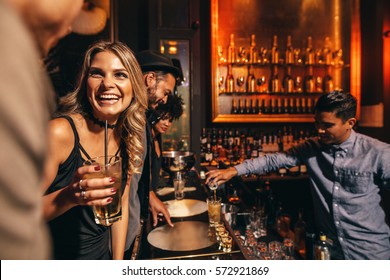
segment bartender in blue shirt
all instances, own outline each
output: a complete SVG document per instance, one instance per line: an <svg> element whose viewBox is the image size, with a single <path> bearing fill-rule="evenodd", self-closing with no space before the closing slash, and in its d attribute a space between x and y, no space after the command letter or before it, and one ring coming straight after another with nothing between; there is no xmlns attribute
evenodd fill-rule
<svg viewBox="0 0 390 280"><path fill-rule="evenodd" d="M212 180L220 185L234 177L247 174L263 174L283 167L288 168L302 164L307 166L311 184L311 191L314 207L317 230L325 233L333 242L331 253L331 259L390 259L390 227L385 221L385 213L380 204L381 200L380 189L390 190L390 145L358 133L353 130L356 120L357 101L351 94L335 91L320 97L315 107L315 123L318 133L318 137L312 138L284 153L267 154L250 160L246 160L241 164L222 170L213 170L208 172L206 183Z"/></svg>

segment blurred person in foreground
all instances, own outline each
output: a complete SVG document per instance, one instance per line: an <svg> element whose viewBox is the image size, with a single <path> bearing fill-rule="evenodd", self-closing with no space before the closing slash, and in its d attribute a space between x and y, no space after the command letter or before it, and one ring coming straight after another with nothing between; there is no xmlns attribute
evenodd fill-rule
<svg viewBox="0 0 390 280"><path fill-rule="evenodd" d="M50 116L55 107L55 95L48 76L43 66L42 60L59 39L70 33L72 23L80 11L83 4L83 0L0 0L0 80L0 93L1 97L0 108L0 136L1 140L0 171L0 259L46 259L51 257L50 239L44 222L42 218L42 197L40 189L44 176L43 172L46 155L47 139L47 127Z"/></svg>
<svg viewBox="0 0 390 280"><path fill-rule="evenodd" d="M54 259L123 259L128 225L130 182L132 174L141 172L143 148L142 139L146 123L145 114L147 107L147 98L146 89L143 83L141 70L133 53L124 43L100 41L91 45L86 52L81 72L74 91L60 99L59 108L49 126L49 150L47 164L48 179L44 185L44 216L49 223L54 243ZM83 166L84 161L105 154L107 147L107 155L119 155L122 159L122 183L119 190L113 186L116 177L94 178L86 179L85 174L101 171L92 165ZM96 224L92 206L103 206L113 203L112 195L117 192L122 192L122 218L109 226ZM105 121L107 121L107 146L105 140Z"/></svg>
<svg viewBox="0 0 390 280"><path fill-rule="evenodd" d="M150 123L148 121L145 127L143 144L146 148L143 156L144 162L142 169L142 174L133 174L131 182L131 190L129 201L130 206L129 221L129 225L127 237L125 259L134 258L133 248L135 243L136 236L140 234L141 224L148 219L150 210L153 221L153 226L156 226L159 220L165 219L170 226L173 226L169 213L166 207L157 196L154 191L152 175L152 163L154 160L152 153L153 149L152 145L153 139L152 139ZM146 86L148 97L148 111L154 110L160 103L166 103L168 96L174 93L177 80L180 75L180 69L175 66L170 58L162 54L152 50L144 50L136 54L137 61L140 65L142 72L144 85Z"/></svg>
<svg viewBox="0 0 390 280"><path fill-rule="evenodd" d="M261 174L278 169L282 167L287 168L306 163L310 179L317 230L326 234L333 244L331 248L331 259L390 259L390 229L385 220L385 213L381 205L380 189L390 190L390 145L358 133L353 130L356 120L357 101L351 94L335 91L321 96L315 106L315 125L318 132L318 137L312 138L284 153L275 153L244 161L243 163L224 170L215 170L208 172L206 182L213 181L220 185L234 177L252 173Z"/></svg>

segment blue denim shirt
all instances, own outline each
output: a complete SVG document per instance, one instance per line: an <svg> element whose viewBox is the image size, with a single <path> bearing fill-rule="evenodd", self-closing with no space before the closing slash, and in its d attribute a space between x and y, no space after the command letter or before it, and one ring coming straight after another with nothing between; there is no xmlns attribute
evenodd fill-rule
<svg viewBox="0 0 390 280"><path fill-rule="evenodd" d="M350 137L340 145L326 145L319 143L317 138L313 138L291 149L286 153L269 154L251 160L247 160L235 167L239 175L256 173L261 174L278 169L282 167L288 168L302 163L306 164L310 177L315 214L318 230L322 231L334 242L333 246L336 252L341 252L341 258L350 259L390 259L390 228L385 222L385 214L380 204L381 198L379 194L380 188L390 190L390 145L364 135L352 131Z"/></svg>

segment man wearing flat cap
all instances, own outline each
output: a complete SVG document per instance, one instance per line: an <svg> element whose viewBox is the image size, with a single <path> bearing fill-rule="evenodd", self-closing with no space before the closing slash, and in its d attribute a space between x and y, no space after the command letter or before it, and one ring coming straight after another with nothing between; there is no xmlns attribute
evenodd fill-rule
<svg viewBox="0 0 390 280"><path fill-rule="evenodd" d="M125 259L134 258L133 245L134 240L140 228L140 219L147 220L150 209L153 220L153 226L157 225L158 221L164 218L169 225L173 226L169 213L166 207L156 195L153 190L152 181L152 166L154 161L159 159L153 159L154 142L151 136L150 119L156 116L153 112L159 103L166 103L168 95L174 94L177 79L182 76L181 70L174 65L171 59L162 54L152 50L146 50L135 54L140 65L143 75L144 82L148 92L149 108L147 116L148 120L146 128L145 146L147 147L144 162L142 174L133 174L131 181L131 192L129 200L130 205L129 222L126 246Z"/></svg>
<svg viewBox="0 0 390 280"><path fill-rule="evenodd" d="M136 56L142 70L144 77L144 81L148 91L149 101L149 107L154 108L160 103L166 103L167 97L168 95L173 94L176 85L176 81L180 74L181 70L174 65L171 59L158 52L150 50L146 50L138 53Z"/></svg>

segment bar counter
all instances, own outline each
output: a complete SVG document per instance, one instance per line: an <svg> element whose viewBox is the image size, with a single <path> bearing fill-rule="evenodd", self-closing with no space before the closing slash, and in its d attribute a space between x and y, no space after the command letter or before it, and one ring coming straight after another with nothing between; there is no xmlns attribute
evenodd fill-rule
<svg viewBox="0 0 390 280"><path fill-rule="evenodd" d="M209 236L211 245L202 249L183 251L175 251L159 249L148 242L148 234L157 228L167 226L165 221L160 221L154 229L152 225L152 217L149 215L149 220L145 222L140 239L140 246L137 259L196 259L211 260L222 259L226 260L231 259L245 259L237 243L233 241L232 249L231 252L224 252L218 248L220 246L215 241L214 236ZM196 200L205 202L208 195L208 191L201 183L197 172L191 171L185 175L186 183L185 199ZM205 212L191 216L183 217L171 217L172 222L177 225L182 222L189 222L200 223L201 227L198 229L205 229L201 226L203 225L208 228L208 220L207 207ZM156 192L157 194L161 194L163 190L172 189L167 194L163 195L158 195L162 202L174 201L175 199L171 181L168 176L161 177L161 187ZM229 228L225 220L225 227L229 230ZM233 235L231 231L229 235Z"/></svg>
<svg viewBox="0 0 390 280"><path fill-rule="evenodd" d="M148 240L148 235L153 231L161 229L167 229L168 226L165 221L160 221L156 227L152 227L152 216L144 223L142 231L139 238L139 247L135 255L134 259L159 259L163 260L176 259L191 259L214 260L222 259L229 260L259 259L258 255L251 249L255 247L248 243L248 220L249 210L252 205L253 201L243 198L237 206L238 212L234 222L225 218L225 215L221 214L221 219L233 240L233 243L231 252L223 252L216 241L214 235L208 230L208 237L211 243L209 246L196 250L165 250L152 245ZM210 193L209 189L202 183L196 171L192 171L186 174L186 184L185 199L205 202ZM202 231L203 236L206 227L208 228L208 217L207 208L203 212L192 216L180 217L171 217L172 221L177 227L184 226L183 222L191 222L188 226L194 228L194 231ZM165 195L159 195L159 198L165 203L175 201L172 185L168 175L161 178L161 186L156 193ZM283 239L274 228L275 227L269 226L267 235L256 239L258 243L263 242L268 243L272 241L278 241L282 243ZM228 204L225 186L218 189L218 196L222 197L222 203ZM237 188L246 188L245 183L241 179L233 180L233 184L238 184ZM304 259L299 253L294 250L293 255L293 259ZM169 242L180 242L180 237L176 236L172 238ZM189 235L197 236L197 232Z"/></svg>

